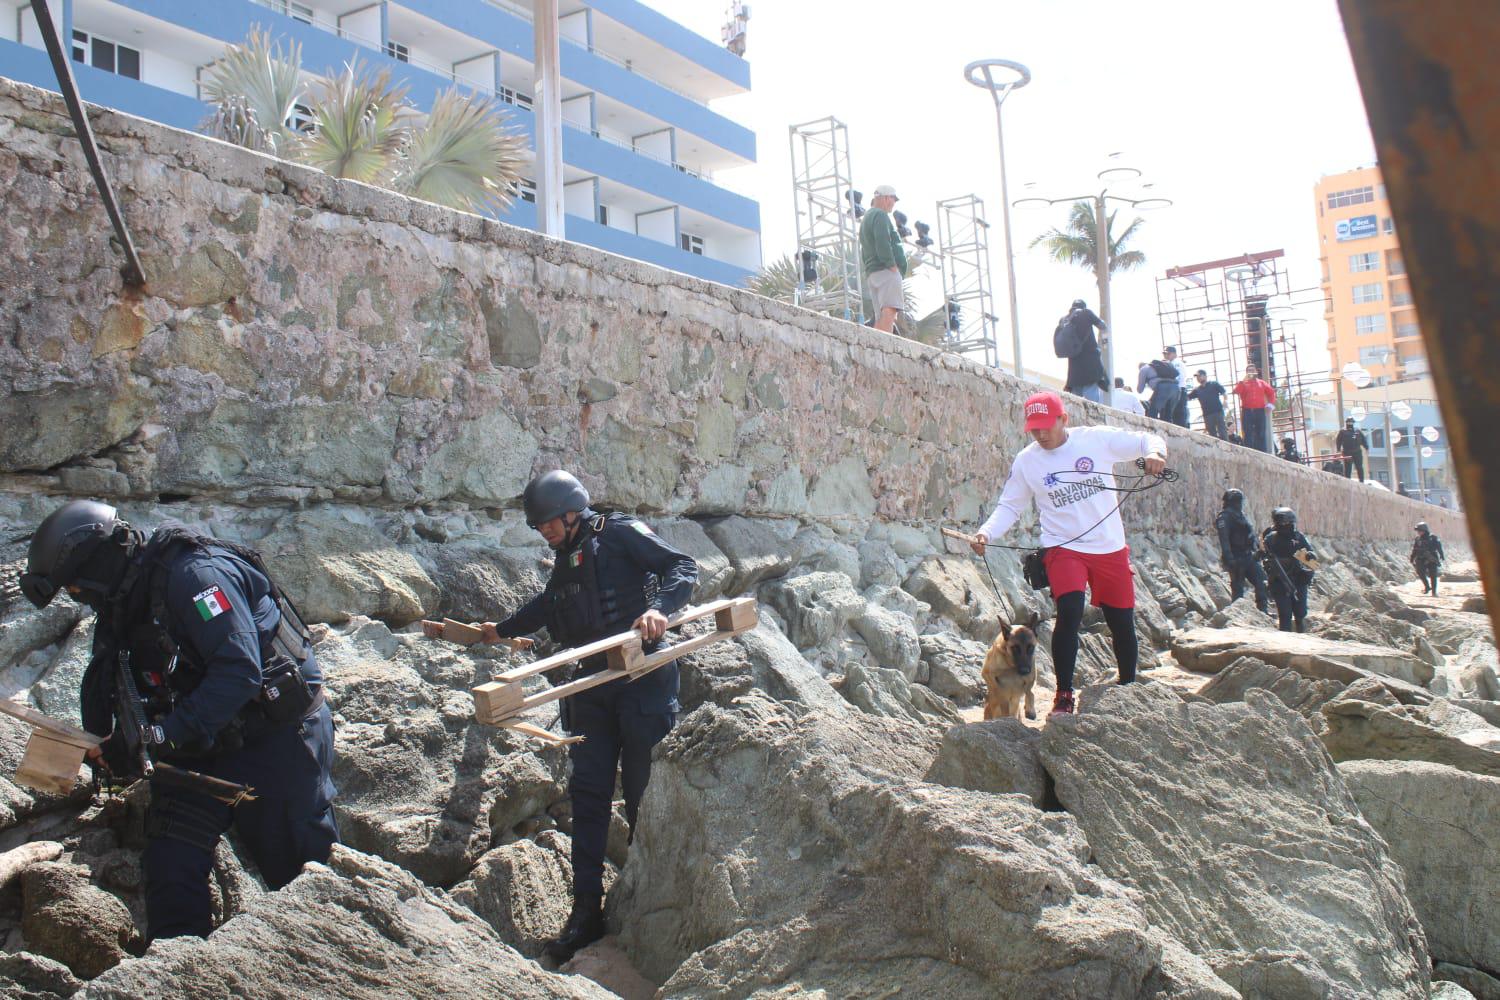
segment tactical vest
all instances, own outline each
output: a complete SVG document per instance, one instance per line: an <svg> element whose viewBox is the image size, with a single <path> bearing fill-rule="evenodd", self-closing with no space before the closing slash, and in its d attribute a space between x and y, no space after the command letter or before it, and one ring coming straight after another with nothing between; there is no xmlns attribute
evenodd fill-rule
<svg viewBox="0 0 1500 1000"><path fill-rule="evenodd" d="M1417 538L1414 542L1411 558L1416 561L1427 563L1437 563L1441 561L1438 552L1438 541L1437 536L1430 534Z"/></svg>
<svg viewBox="0 0 1500 1000"><path fill-rule="evenodd" d="M1255 547L1253 529L1249 521L1240 511L1225 509L1218 515L1216 527L1227 523L1231 555L1239 556L1253 552Z"/></svg>
<svg viewBox="0 0 1500 1000"><path fill-rule="evenodd" d="M1311 579L1314 573L1292 555L1296 550L1310 548L1304 536L1298 531L1282 534L1273 528L1266 531L1262 538L1265 549L1285 573L1292 583L1296 584ZM1272 583L1279 581L1279 576L1273 568L1269 575Z"/></svg>
<svg viewBox="0 0 1500 1000"><path fill-rule="evenodd" d="M569 646L590 642L625 630L652 605L656 587L656 574L634 564L622 550L610 544L611 536L616 532L633 530L634 519L624 514L599 514L584 524L580 539L570 550L558 553L547 588L548 599L546 609L548 629L556 641ZM601 568L601 549L605 552L606 562Z"/></svg>

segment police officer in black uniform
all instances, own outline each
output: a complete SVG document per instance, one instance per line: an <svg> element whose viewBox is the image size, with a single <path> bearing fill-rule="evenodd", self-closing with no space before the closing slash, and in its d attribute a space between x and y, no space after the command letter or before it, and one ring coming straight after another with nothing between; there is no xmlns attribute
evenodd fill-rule
<svg viewBox="0 0 1500 1000"><path fill-rule="evenodd" d="M1445 555L1440 539L1430 531L1429 525L1425 522L1419 522L1415 527L1416 534L1410 556L1411 561L1423 584L1423 593L1437 594L1438 572Z"/></svg>
<svg viewBox="0 0 1500 1000"><path fill-rule="evenodd" d="M333 723L322 695L322 677L303 623L267 574L258 553L167 523L148 538L118 517L114 507L93 501L70 501L45 518L32 537L21 589L34 606L45 607L60 589L96 612L93 654L81 683L81 716L88 732L107 737L90 761L117 783L140 775L142 746L150 758L255 789L255 799L230 806L201 791L153 782L143 863L149 939L208 934L211 928L209 876L218 839L233 824L270 887L277 890L295 878L306 861L325 861L338 836L332 806ZM124 704L121 670L127 671L144 713L144 733L130 722L143 714Z"/></svg>
<svg viewBox="0 0 1500 1000"><path fill-rule="evenodd" d="M1238 600L1244 593L1247 580L1253 585L1256 607L1263 613L1267 613L1269 606L1266 575L1257 558L1257 543L1253 527L1243 513L1244 494L1239 489L1231 488L1222 495L1223 506L1215 521L1221 550L1221 565L1229 572L1232 600Z"/></svg>
<svg viewBox="0 0 1500 1000"><path fill-rule="evenodd" d="M1307 608L1308 589L1315 572L1296 555L1299 551L1306 553L1303 558L1316 559L1309 542L1296 528L1296 513L1289 507L1276 507L1272 513L1272 526L1262 533L1262 543L1269 581L1269 592L1276 605L1280 630L1303 632Z"/></svg>
<svg viewBox="0 0 1500 1000"><path fill-rule="evenodd" d="M551 576L544 590L500 623L484 623L485 641L529 635L545 626L554 641L571 648L632 629L641 632L648 652L665 634L667 617L687 604L698 578L695 560L663 541L644 522L624 514L599 514L591 509L587 490L573 475L559 470L540 475L524 489L523 504L528 525L538 531L556 554ZM560 963L603 935L603 870L617 769L624 795L626 819L633 831L650 772L652 749L673 727L678 709L679 672L675 661L630 682L622 678L565 698L563 708L565 728L585 739L569 748L573 768L568 787L572 808L573 907L563 932L545 950ZM585 676L606 668L604 655L583 659L574 676ZM441 635L439 628L424 626L430 636Z"/></svg>

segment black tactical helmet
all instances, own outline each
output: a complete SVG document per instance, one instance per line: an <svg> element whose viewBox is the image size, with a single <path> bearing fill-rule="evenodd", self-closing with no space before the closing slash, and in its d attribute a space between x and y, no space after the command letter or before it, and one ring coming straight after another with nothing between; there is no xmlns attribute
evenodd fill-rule
<svg viewBox="0 0 1500 1000"><path fill-rule="evenodd" d="M530 482L523 493L523 505L528 527L535 529L541 524L570 512L578 512L587 508L591 502L588 492L578 479L566 471L554 470L543 474Z"/></svg>
<svg viewBox="0 0 1500 1000"><path fill-rule="evenodd" d="M1236 488L1232 488L1225 491L1222 497L1223 506L1241 509L1244 501L1244 495L1242 491Z"/></svg>
<svg viewBox="0 0 1500 1000"><path fill-rule="evenodd" d="M1080 309L1087 308L1086 303L1083 299L1076 299L1072 302L1071 309L1075 310Z"/></svg>
<svg viewBox="0 0 1500 1000"><path fill-rule="evenodd" d="M1288 507L1278 507L1272 510L1272 521L1274 527L1281 528L1285 527L1289 529L1296 527L1297 517L1295 511Z"/></svg>
<svg viewBox="0 0 1500 1000"><path fill-rule="evenodd" d="M114 581L96 581L85 579L84 570L101 545L111 539L119 528L128 529L128 525L118 517L115 507L99 502L86 500L70 501L48 515L33 534L28 553L27 571L21 575L19 583L23 593L35 607L46 607L58 591L72 584L92 584L102 591Z"/></svg>
<svg viewBox="0 0 1500 1000"><path fill-rule="evenodd" d="M1430 530L1429 525L1425 522L1420 522L1415 525L1415 531L1424 534L1428 534Z"/></svg>

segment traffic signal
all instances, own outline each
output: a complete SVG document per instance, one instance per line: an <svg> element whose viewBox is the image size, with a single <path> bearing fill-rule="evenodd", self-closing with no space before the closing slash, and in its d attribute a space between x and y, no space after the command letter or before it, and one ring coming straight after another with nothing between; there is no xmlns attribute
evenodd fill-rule
<svg viewBox="0 0 1500 1000"><path fill-rule="evenodd" d="M960 330L961 322L960 315L961 307L957 300L950 298L946 300L947 324L947 329L951 332L955 333Z"/></svg>

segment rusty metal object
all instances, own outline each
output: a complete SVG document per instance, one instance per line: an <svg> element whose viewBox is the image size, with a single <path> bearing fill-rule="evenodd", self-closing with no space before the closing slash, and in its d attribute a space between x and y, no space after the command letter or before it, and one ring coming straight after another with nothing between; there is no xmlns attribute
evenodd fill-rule
<svg viewBox="0 0 1500 1000"><path fill-rule="evenodd" d="M1494 71L1494 53L1500 50L1500 4L1449 0L1340 0L1340 6L1396 223L1446 428L1471 536L1493 621L1500 616L1500 448L1496 444L1500 420L1500 337L1495 329L1500 306L1500 78Z"/></svg>

